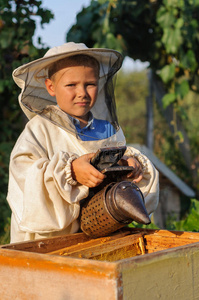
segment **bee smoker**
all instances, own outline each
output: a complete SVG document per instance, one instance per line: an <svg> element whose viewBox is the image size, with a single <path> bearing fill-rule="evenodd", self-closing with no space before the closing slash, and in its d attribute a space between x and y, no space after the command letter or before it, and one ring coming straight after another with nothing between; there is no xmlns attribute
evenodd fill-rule
<svg viewBox="0 0 199 300"><path fill-rule="evenodd" d="M89 196L81 202L80 221L80 229L86 234L94 238L100 237L108 235L134 221L143 224L150 224L151 222L145 207L143 194L139 188L132 182L121 179L128 173L132 171L132 167L128 167L116 165L115 162L110 164L102 170L102 173L106 174L106 178L102 184L96 188L90 189ZM110 162L106 154L106 162ZM112 151L117 148L111 148ZM120 159L117 155L117 160L119 160ZM103 168L104 166L104 158L103 160ZM97 168L100 169L98 164Z"/></svg>

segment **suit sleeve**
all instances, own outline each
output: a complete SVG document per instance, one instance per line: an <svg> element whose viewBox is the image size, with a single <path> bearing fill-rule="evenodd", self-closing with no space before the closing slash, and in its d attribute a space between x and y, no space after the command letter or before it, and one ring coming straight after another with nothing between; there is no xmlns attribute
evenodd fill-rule
<svg viewBox="0 0 199 300"><path fill-rule="evenodd" d="M20 137L13 150L11 155L9 180L8 201L17 221L20 230L27 232L45 233L62 230L71 224L79 215L80 206L79 202L88 195L88 188L72 180L70 168L71 161L77 156L73 153L69 153L62 151L58 151L49 158L49 154L44 147L40 144L35 136L26 129Z"/></svg>

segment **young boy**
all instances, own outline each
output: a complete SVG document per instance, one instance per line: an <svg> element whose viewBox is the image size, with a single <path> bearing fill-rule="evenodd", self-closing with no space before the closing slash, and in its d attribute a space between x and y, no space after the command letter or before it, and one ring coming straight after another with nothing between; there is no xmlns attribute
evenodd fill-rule
<svg viewBox="0 0 199 300"><path fill-rule="evenodd" d="M88 195L89 188L99 185L105 176L90 164L90 159L99 148L125 145L125 138L117 122L112 85L112 78L122 65L122 57L117 51L106 49L89 49L83 44L67 43L61 46L50 49L44 57L20 67L13 72L13 78L22 90L19 98L19 102L23 111L30 120L18 140L11 154L8 194L7 199L12 210L11 227L11 242L16 242L78 232L79 228L78 218L80 209L80 201ZM146 207L149 214L155 210L158 202L158 173L148 159L135 149L128 147L121 163L134 166L135 170L129 177L138 184L145 197Z"/></svg>

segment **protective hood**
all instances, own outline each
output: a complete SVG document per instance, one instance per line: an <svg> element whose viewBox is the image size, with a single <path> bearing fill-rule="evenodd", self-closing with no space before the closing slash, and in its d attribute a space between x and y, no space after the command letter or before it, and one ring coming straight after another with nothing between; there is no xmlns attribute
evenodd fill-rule
<svg viewBox="0 0 199 300"><path fill-rule="evenodd" d="M21 66L13 71L13 78L17 85L21 88L21 92L19 96L19 102L22 109L26 116L30 119L38 114L45 118L47 118L52 122L66 130L74 131L74 126L71 125L71 122L65 113L56 107L56 98L49 95L45 85L45 79L48 78L48 67L57 61L61 59L79 54L85 54L94 57L100 64L99 84L97 100L91 111L95 118L109 121L118 131L119 127L117 118L114 95L113 84L112 80L114 75L120 68L122 64L122 57L120 53L114 50L108 49L89 48L82 43L78 44L71 42L48 50L44 57Z"/></svg>

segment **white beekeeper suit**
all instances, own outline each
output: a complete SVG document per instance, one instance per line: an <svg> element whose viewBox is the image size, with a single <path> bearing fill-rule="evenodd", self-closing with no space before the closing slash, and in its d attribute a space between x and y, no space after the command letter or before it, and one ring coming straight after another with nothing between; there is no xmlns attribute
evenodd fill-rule
<svg viewBox="0 0 199 300"><path fill-rule="evenodd" d="M80 200L88 196L89 188L74 181L71 176L71 163L73 159L85 154L96 151L102 147L111 147L125 145L125 138L121 129L118 124L114 107L114 98L104 90L107 82L122 65L122 57L117 51L106 49L89 49L83 44L67 43L61 46L50 49L43 58L33 61L14 70L13 77L16 83L21 89L19 100L20 105L29 120L24 130L17 141L10 158L9 186L7 199L12 210L11 227L11 242L16 242L73 233L79 230L78 218L80 210ZM48 94L45 85L45 80L48 76L48 66L56 61L75 54L84 54L92 56L100 62L100 75L98 95L97 101L91 111L95 118L107 120L115 127L116 133L105 139L93 141L83 141L78 137L75 127L66 113L61 110L56 104L56 99ZM128 146L125 154L134 156L142 165L144 174L142 181L137 183L144 195L146 208L149 214L156 209L158 202L158 173L150 161L137 150Z"/></svg>

